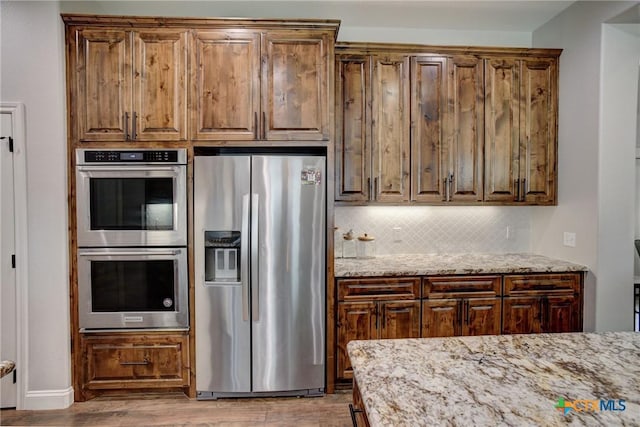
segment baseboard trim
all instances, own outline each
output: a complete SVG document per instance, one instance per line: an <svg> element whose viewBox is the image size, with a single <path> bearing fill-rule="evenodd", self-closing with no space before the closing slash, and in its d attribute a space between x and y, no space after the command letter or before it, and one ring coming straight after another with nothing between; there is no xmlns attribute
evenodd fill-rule
<svg viewBox="0 0 640 427"><path fill-rule="evenodd" d="M74 391L72 387L66 389L56 390L49 390L27 391L26 395L23 401L24 405L23 409L28 410L38 410L65 409L72 405L74 401Z"/></svg>

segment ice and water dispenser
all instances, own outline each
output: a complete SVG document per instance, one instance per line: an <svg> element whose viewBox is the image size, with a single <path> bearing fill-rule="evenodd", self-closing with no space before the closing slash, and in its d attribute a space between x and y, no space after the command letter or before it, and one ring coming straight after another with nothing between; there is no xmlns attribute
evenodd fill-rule
<svg viewBox="0 0 640 427"><path fill-rule="evenodd" d="M241 246L240 248L241 234L239 231L205 231L205 282L214 283L221 283L240 282L241 278L240 267Z"/></svg>

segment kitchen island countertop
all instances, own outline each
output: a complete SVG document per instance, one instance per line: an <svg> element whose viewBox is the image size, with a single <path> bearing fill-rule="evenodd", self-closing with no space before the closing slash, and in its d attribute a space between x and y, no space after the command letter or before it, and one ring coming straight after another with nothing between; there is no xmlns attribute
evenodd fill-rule
<svg viewBox="0 0 640 427"><path fill-rule="evenodd" d="M348 350L365 411L371 426L421 426L450 425L455 426L486 425L543 426L586 425L640 425L640 333L628 332L580 333L385 340L353 341L348 344ZM575 402L587 399L593 403ZM567 410L571 403L576 409Z"/></svg>
<svg viewBox="0 0 640 427"><path fill-rule="evenodd" d="M582 272L589 270L585 266L540 255L519 253L513 254L464 253L460 254L414 254L380 255L374 258L361 259L351 258L336 258L334 263L336 277L399 276L494 274L531 273Z"/></svg>

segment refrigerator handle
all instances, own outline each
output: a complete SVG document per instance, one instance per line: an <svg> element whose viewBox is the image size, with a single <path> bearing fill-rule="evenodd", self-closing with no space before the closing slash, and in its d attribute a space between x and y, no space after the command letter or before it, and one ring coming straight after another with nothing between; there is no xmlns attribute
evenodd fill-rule
<svg viewBox="0 0 640 427"><path fill-rule="evenodd" d="M249 213L249 194L244 194L242 200L242 218L241 241L241 258L240 262L241 272L242 296L242 305L243 321L249 321L249 284L250 280L249 275Z"/></svg>
<svg viewBox="0 0 640 427"><path fill-rule="evenodd" d="M252 320L255 321L259 320L259 277L258 279L259 251L258 227L259 205L259 199L258 194L253 193L251 201L251 230L250 234L251 238L251 273L252 313Z"/></svg>

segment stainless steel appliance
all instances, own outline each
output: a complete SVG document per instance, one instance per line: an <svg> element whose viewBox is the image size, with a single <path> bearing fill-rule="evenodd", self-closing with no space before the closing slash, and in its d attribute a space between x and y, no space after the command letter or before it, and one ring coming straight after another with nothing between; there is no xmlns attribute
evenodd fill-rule
<svg viewBox="0 0 640 427"><path fill-rule="evenodd" d="M78 310L80 328L85 331L112 329L164 328L185 329L189 326L188 296L186 174L186 149L121 149L117 150L77 149L76 154L76 165L78 260Z"/></svg>
<svg viewBox="0 0 640 427"><path fill-rule="evenodd" d="M196 154L194 162L194 204L196 381L197 397L201 399L253 395L316 395L325 392L325 365L326 185L325 179L326 161L324 154L244 154L223 152L208 156Z"/></svg>
<svg viewBox="0 0 640 427"><path fill-rule="evenodd" d="M189 324L188 311L188 286L187 253L186 248L86 248L78 250L78 276L79 324L82 330L122 328L128 329L145 328L187 328Z"/></svg>
<svg viewBox="0 0 640 427"><path fill-rule="evenodd" d="M111 150L77 149L76 154L77 225L78 246L85 247L143 246L183 246L187 245L186 236L187 213L186 200L186 149L133 149Z"/></svg>

